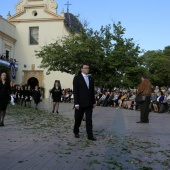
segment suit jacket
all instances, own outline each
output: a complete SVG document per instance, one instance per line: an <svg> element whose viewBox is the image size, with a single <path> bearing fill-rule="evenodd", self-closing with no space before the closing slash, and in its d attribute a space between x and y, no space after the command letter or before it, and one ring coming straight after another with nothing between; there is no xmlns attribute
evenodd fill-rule
<svg viewBox="0 0 170 170"><path fill-rule="evenodd" d="M142 81L138 89L138 94L143 93L141 94L145 94L147 96L151 96L152 91L151 87L152 89L152 86L148 79L146 79Z"/></svg>
<svg viewBox="0 0 170 170"><path fill-rule="evenodd" d="M91 107L96 103L95 100L94 82L93 78L90 75L89 78L89 88L88 88L86 83L82 74L78 74L80 75L75 76L73 82L73 87L74 99L74 103L75 105L79 105L81 107Z"/></svg>

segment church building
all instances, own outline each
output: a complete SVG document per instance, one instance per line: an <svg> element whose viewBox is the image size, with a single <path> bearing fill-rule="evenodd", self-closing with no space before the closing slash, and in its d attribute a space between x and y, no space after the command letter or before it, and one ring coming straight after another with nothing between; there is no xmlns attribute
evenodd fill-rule
<svg viewBox="0 0 170 170"><path fill-rule="evenodd" d="M1 62L8 61L10 65L10 61L9 58L15 61L15 68L16 78L13 80L14 84L22 84L20 85L28 84L33 87L37 84L45 89L45 97L47 98L49 95L49 91L53 86L55 80L60 80L62 88L72 88L73 75L62 73L58 71L52 72L48 75L47 73L47 69L40 69L39 66L41 62L41 59L38 59L35 55L35 51L39 51L43 46L48 44L53 43L58 39L68 35L69 31L68 27L72 24L68 23L73 21L70 20L79 20L71 14L67 13L61 12L61 15L57 14L57 3L53 0L20 0L15 7L16 13L12 16L8 13L8 17L6 20L0 17L0 55L4 55L8 60L0 59L0 65L2 66ZM1 27L3 24L4 28ZM10 70L10 66L8 68Z"/></svg>
<svg viewBox="0 0 170 170"><path fill-rule="evenodd" d="M10 58L14 58L14 49L16 40L15 31L16 30L14 25L10 23L6 20L0 16L0 72L6 71L10 76L11 72L11 65L12 61L10 61ZM16 69L17 71L18 65L13 63L14 73Z"/></svg>

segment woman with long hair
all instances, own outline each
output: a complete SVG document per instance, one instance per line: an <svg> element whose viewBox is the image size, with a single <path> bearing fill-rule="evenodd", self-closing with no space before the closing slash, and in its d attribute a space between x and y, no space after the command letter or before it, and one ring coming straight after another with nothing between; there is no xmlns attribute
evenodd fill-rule
<svg viewBox="0 0 170 170"><path fill-rule="evenodd" d="M56 109L56 113L60 113L58 112L59 108L59 102L61 102L62 90L61 86L60 81L56 80L54 83L54 86L51 91L52 95L53 103L53 108L52 112L54 113Z"/></svg>
<svg viewBox="0 0 170 170"><path fill-rule="evenodd" d="M0 82L0 126L4 126L4 120L6 112L7 106L9 102L11 90L10 83L11 82L7 81L7 74L4 72L1 73Z"/></svg>

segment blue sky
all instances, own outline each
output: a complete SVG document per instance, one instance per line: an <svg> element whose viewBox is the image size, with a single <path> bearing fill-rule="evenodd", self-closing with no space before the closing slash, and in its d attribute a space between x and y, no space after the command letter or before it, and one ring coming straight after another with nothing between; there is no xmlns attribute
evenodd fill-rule
<svg viewBox="0 0 170 170"><path fill-rule="evenodd" d="M89 26L93 28L98 30L103 25L111 24L113 22L117 22L121 20L122 26L126 28L126 32L125 37L128 38L134 38L134 42L139 45L142 49L149 50L155 50L162 49L166 46L170 45L170 0L104 0L106 1L100 0L96 1L88 0L72 0L68 1L72 4L70 7L70 12L76 15L80 14L80 20L86 20L89 22ZM13 14L15 13L14 6L20 0L0 0L0 13L5 19L9 10ZM66 6L67 0L56 0L58 7L57 12L59 15L64 7L66 12Z"/></svg>

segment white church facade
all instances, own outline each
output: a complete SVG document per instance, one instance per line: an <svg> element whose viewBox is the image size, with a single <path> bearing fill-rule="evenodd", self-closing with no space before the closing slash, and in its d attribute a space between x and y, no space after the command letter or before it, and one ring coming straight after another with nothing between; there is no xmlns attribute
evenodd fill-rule
<svg viewBox="0 0 170 170"><path fill-rule="evenodd" d="M13 16L8 15L8 17L6 20L1 17L0 19L0 54L10 55L8 57L16 60L16 79L12 81L16 84L23 84L37 83L45 89L45 97L47 98L49 94L49 91L53 86L55 80L60 80L62 88L72 88L73 75L68 74L59 72L51 72L51 74L47 75L47 69L40 69L39 66L41 62L41 59L37 59L35 55L35 51L39 51L43 46L48 44L53 43L58 39L68 35L69 33L65 24L65 16L63 11L59 16L56 11L57 7L57 3L53 0L20 0L20 2L15 6L16 12ZM4 28L3 27L1 31L1 24Z"/></svg>
<svg viewBox="0 0 170 170"><path fill-rule="evenodd" d="M11 65L10 58L14 58L14 52L16 40L15 31L16 30L14 25L10 23L6 20L0 16L0 69L1 71L4 70L10 74ZM18 67L17 63L16 65L15 63L15 69L19 68Z"/></svg>

